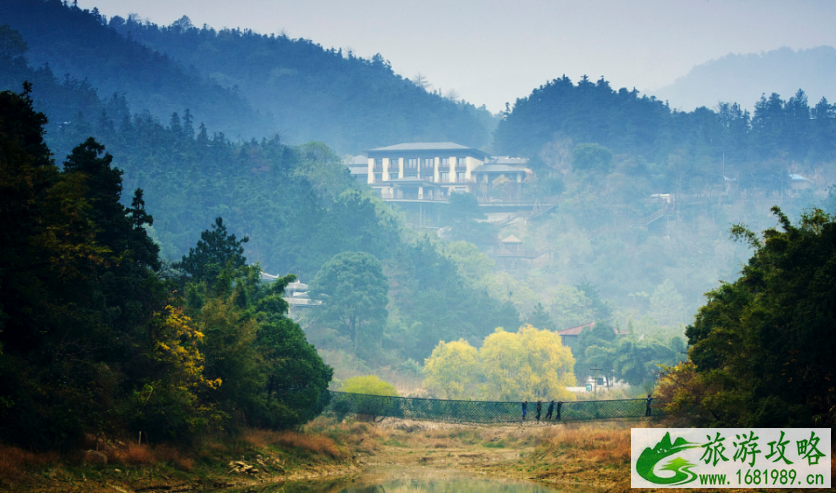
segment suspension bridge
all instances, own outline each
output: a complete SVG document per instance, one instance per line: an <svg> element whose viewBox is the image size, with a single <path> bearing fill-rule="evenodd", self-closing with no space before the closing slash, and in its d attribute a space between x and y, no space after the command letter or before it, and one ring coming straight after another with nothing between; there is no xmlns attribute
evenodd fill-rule
<svg viewBox="0 0 836 493"><path fill-rule="evenodd" d="M646 399L575 401L562 402L558 407L557 403L551 417L547 418L548 401L543 401L540 422L536 418L536 402L528 402L527 415L523 420L522 402L475 401L383 396L330 391L330 403L326 409L341 417L351 414L453 423L484 425L508 425L555 424L581 421L648 418ZM653 401L651 408L651 416L661 416L660 406Z"/></svg>

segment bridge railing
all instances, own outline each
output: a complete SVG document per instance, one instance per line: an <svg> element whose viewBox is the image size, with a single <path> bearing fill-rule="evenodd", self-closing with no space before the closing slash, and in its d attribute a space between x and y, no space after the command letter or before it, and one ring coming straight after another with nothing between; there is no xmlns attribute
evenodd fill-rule
<svg viewBox="0 0 836 493"><path fill-rule="evenodd" d="M521 402L450 400L381 396L330 391L330 403L327 409L340 416L351 414L359 414L380 417L476 424L523 424L536 423L536 402L529 402L525 420L523 420ZM547 419L548 402L542 402L541 423L552 423L576 421L602 420L646 417L646 399L622 399L624 400L573 401L563 402L560 406L560 410L555 409L551 417ZM650 408L653 416L659 415L661 411L655 400Z"/></svg>

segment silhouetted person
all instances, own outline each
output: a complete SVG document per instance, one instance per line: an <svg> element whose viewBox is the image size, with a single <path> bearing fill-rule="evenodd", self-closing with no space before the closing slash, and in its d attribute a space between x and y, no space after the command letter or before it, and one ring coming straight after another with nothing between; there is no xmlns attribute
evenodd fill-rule
<svg viewBox="0 0 836 493"><path fill-rule="evenodd" d="M525 420L527 412L527 401L523 401L522 406L522 420Z"/></svg>
<svg viewBox="0 0 836 493"><path fill-rule="evenodd" d="M651 403L653 399L651 395L652 394L648 394L646 401L646 412L645 416L650 416L652 415L651 408Z"/></svg>
<svg viewBox="0 0 836 493"><path fill-rule="evenodd" d="M561 420L561 410L563 402L562 401L558 401L556 409L556 420L559 421Z"/></svg>
<svg viewBox="0 0 836 493"><path fill-rule="evenodd" d="M547 409L546 417L545 418L546 420L550 420L552 419L555 406L555 402L556 401L552 400L549 405Z"/></svg>
<svg viewBox="0 0 836 493"><path fill-rule="evenodd" d="M542 408L542 403L539 399L536 404L536 419L539 423L540 420Z"/></svg>

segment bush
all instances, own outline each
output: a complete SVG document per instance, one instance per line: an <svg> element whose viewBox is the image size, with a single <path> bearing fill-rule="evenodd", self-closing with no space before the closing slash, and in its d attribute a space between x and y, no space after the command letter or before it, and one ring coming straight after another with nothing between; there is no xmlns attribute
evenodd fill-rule
<svg viewBox="0 0 836 493"><path fill-rule="evenodd" d="M339 390L342 392L362 394L399 397L399 395L395 387L391 384L382 380L376 376L373 375L354 377L344 380Z"/></svg>

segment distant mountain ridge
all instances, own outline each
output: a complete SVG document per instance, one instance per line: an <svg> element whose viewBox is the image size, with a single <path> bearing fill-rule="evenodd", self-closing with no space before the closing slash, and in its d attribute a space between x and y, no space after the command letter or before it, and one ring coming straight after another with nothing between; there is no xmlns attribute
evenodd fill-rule
<svg viewBox="0 0 836 493"><path fill-rule="evenodd" d="M196 28L185 15L169 27L117 17L111 19L109 25L127 37L180 61L226 87L233 87L255 107L270 113L281 135L297 143L315 140L322 141L338 151L356 153L372 148L404 142L423 141L454 141L472 147L485 147L490 140L489 121L493 117L484 107L479 109L468 103L446 99L393 72L389 63L379 53L368 60L340 50L327 49L307 39L291 39L283 35L262 35L249 30Z"/></svg>
<svg viewBox="0 0 836 493"><path fill-rule="evenodd" d="M339 50L327 50L309 40L262 35L247 30L194 28L185 16L171 26L162 27L116 16L108 20L96 10L85 10L58 0L3 0L0 4L0 25L7 24L22 35L28 45L27 60L36 67L48 64L53 74L88 82L105 99L116 93L123 95L133 111L146 112L166 123L173 113L190 109L196 123L203 122L210 133L221 132L234 139L269 138L277 134L290 145L320 140L341 153L358 153L370 148L412 141L455 141L471 147L488 146L494 118L486 109L444 98L394 73L381 54L367 60ZM1 89L19 89L19 80ZM100 115L83 115L87 121Z"/></svg>
<svg viewBox="0 0 836 493"><path fill-rule="evenodd" d="M690 111L700 106L715 108L718 102L736 102L751 110L762 94L768 98L772 92L778 93L785 99L793 95L799 88L803 88L811 102L816 103L824 96L830 101L836 99L836 48L829 46L796 51L786 47L758 54L730 54L694 67L688 74L678 79L672 84L659 89L645 91L661 100L668 101L672 108Z"/></svg>
<svg viewBox="0 0 836 493"><path fill-rule="evenodd" d="M102 15L65 4L58 0L3 0L0 4L0 24L6 24L21 33L28 46L26 57L33 67L48 64L53 73L61 77L66 74L75 79L87 80L105 99L114 93L124 94L134 111L148 111L165 122L173 112L182 112L186 107L213 132L221 131L231 136L250 137L266 124L264 117L258 114L242 97L193 71L189 72L174 60L121 35L106 25ZM84 115L89 121L100 115Z"/></svg>

